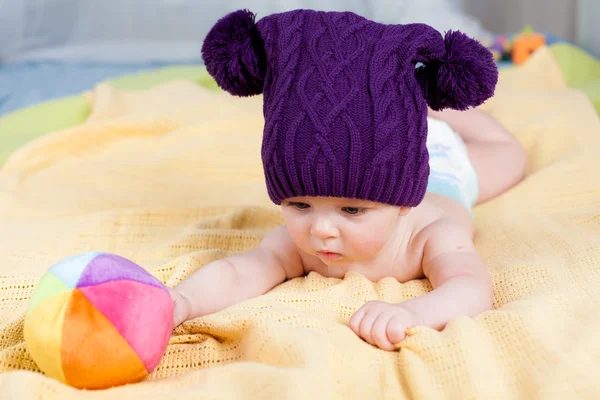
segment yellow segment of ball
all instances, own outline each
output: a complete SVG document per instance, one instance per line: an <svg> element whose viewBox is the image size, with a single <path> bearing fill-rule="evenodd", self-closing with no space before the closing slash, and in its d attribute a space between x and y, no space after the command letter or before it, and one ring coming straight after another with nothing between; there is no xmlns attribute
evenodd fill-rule
<svg viewBox="0 0 600 400"><path fill-rule="evenodd" d="M61 349L65 312L72 294L72 290L67 290L45 299L34 307L32 309L26 317L24 328L24 336L28 350L34 360L39 367L46 375L62 382L67 383L63 370L61 356Z"/></svg>

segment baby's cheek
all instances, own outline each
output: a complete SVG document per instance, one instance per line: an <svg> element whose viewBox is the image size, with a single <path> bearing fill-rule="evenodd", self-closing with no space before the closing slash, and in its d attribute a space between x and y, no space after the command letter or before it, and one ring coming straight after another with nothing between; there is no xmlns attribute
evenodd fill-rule
<svg viewBox="0 0 600 400"><path fill-rule="evenodd" d="M296 246L305 251L308 251L307 246L308 248L308 241L305 229L301 226L294 224L288 224L287 227L290 238Z"/></svg>
<svg viewBox="0 0 600 400"><path fill-rule="evenodd" d="M370 258L375 255L382 249L386 242L386 237L379 232L372 231L374 232L356 232L353 242L352 246L355 250L355 254L362 259L366 259Z"/></svg>

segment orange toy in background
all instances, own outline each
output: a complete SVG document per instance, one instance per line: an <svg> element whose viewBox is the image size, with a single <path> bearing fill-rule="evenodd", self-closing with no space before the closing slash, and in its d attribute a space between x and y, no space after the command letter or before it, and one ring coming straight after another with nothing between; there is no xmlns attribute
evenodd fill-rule
<svg viewBox="0 0 600 400"><path fill-rule="evenodd" d="M526 32L517 35L514 39L512 47L511 58L514 64L523 64L534 51L546 44L546 39L544 35L536 32Z"/></svg>
<svg viewBox="0 0 600 400"><path fill-rule="evenodd" d="M542 46L551 44L560 40L553 38L543 33L537 32L530 26L526 26L523 30L518 33L511 35L497 35L491 38L482 38L481 43L490 50L496 62L511 63L518 65L524 63L531 55L534 52Z"/></svg>

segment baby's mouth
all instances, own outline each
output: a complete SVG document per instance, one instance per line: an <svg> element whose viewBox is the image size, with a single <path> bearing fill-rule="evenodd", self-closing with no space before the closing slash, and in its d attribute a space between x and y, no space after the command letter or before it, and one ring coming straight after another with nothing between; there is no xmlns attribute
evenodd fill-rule
<svg viewBox="0 0 600 400"><path fill-rule="evenodd" d="M317 256L324 260L330 261L334 261L340 258L341 256L341 254L333 252L327 251L317 251Z"/></svg>

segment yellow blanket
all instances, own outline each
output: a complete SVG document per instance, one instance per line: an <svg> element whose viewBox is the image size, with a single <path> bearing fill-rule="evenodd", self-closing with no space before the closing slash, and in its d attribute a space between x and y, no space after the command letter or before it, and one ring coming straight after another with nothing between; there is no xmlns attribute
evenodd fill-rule
<svg viewBox="0 0 600 400"><path fill-rule="evenodd" d="M587 98L578 91L568 89L550 52L542 49L522 68L502 72L496 97L483 107L517 135L529 152L528 178L503 196L476 208L476 246L494 277L495 309L477 317L453 319L443 332L415 327L398 352L380 351L360 340L346 325L352 313L366 301L376 299L398 302L431 290L426 280L401 284L389 278L373 284L354 272L341 281L314 274L282 284L266 295L177 327L162 363L146 381L100 393L129 399L168 398L370 399L381 398L595 398L600 387L600 120ZM182 80L141 92L118 92L102 84L89 95L95 109L86 124L46 135L13 154L0 173L0 398L93 398L98 392L79 392L40 374L26 350L22 334L25 309L36 281L52 263L75 253L96 249L116 253L136 261L171 286L212 260L254 247L265 232L282 222L278 211L267 199L260 161L262 114L260 97L242 99L208 91Z"/></svg>

